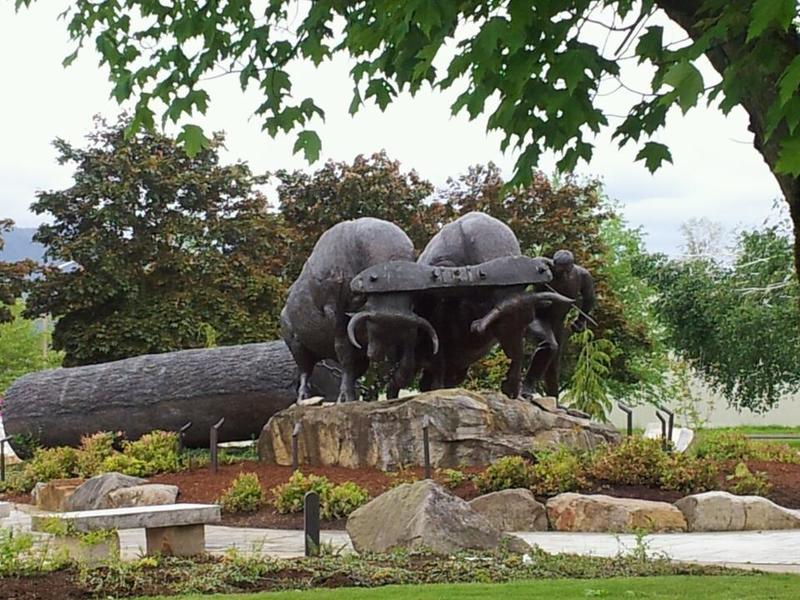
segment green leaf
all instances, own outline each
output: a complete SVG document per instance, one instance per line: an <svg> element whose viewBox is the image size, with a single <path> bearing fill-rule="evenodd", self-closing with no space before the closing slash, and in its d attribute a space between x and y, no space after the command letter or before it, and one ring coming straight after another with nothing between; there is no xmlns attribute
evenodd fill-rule
<svg viewBox="0 0 800 600"><path fill-rule="evenodd" d="M779 98L782 105L787 103L794 95L800 83L800 54L793 59L789 65L784 71L778 84L779 90Z"/></svg>
<svg viewBox="0 0 800 600"><path fill-rule="evenodd" d="M310 163L316 162L318 160L321 148L321 140L315 131L311 130L304 130L299 133L292 152L295 154L302 150L307 161Z"/></svg>
<svg viewBox="0 0 800 600"><path fill-rule="evenodd" d="M699 96L703 91L704 87L702 76L696 67L689 62L680 62L673 65L664 75L663 82L673 87L677 95L677 101L684 114L693 106L696 104Z"/></svg>
<svg viewBox="0 0 800 600"><path fill-rule="evenodd" d="M644 59L648 59L654 61L661 55L663 48L663 27L659 26L649 26L643 35L639 38L636 49L636 53L640 58L638 62L641 63Z"/></svg>
<svg viewBox="0 0 800 600"><path fill-rule="evenodd" d="M668 147L660 143L651 141L646 143L634 159L638 161L643 160L647 169L653 174L665 161L672 163L672 157Z"/></svg>
<svg viewBox="0 0 800 600"><path fill-rule="evenodd" d="M80 49L80 46L77 48L63 59L62 64L63 67L67 67L72 64L77 57Z"/></svg>
<svg viewBox="0 0 800 600"><path fill-rule="evenodd" d="M784 140L781 144L779 155L775 170L779 173L788 174L795 176L800 175L800 136L791 136Z"/></svg>
<svg viewBox="0 0 800 600"><path fill-rule="evenodd" d="M771 25L776 24L783 30L787 29L791 23L796 11L795 0L755 0L752 7L750 15L750 23L748 28L746 41L748 42L762 34Z"/></svg>
<svg viewBox="0 0 800 600"><path fill-rule="evenodd" d="M195 156L200 150L208 147L211 141L205 136L201 127L191 124L183 125L183 129L176 139L178 142L183 144L186 154L191 158Z"/></svg>

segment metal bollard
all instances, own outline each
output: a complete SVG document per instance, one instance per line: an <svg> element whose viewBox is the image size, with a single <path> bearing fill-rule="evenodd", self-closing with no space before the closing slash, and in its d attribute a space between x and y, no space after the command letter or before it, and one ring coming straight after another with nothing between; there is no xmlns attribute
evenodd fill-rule
<svg viewBox="0 0 800 600"><path fill-rule="evenodd" d="M423 444L424 466L424 475L425 479L432 479L430 455L429 438L429 428L430 420L428 415L424 415L422 427L423 435Z"/></svg>
<svg viewBox="0 0 800 600"><path fill-rule="evenodd" d="M182 453L185 449L185 440L186 432L192 425L192 421L189 421L181 427L178 431L178 454Z"/></svg>
<svg viewBox="0 0 800 600"><path fill-rule="evenodd" d="M320 549L320 508L319 495L313 491L308 491L304 497L304 525L305 557L318 556Z"/></svg>
<svg viewBox="0 0 800 600"><path fill-rule="evenodd" d="M223 416L216 424L211 427L210 434L210 467L211 473L218 473L218 450L217 446L218 442L218 431L224 423L225 420Z"/></svg>
<svg viewBox="0 0 800 600"><path fill-rule="evenodd" d="M4 482L6 478L6 470L5 449L5 445L11 438L7 437L0 440L0 481Z"/></svg>
<svg viewBox="0 0 800 600"><path fill-rule="evenodd" d="M298 470L299 466L298 438L301 428L300 423L296 423L293 429L292 434L291 453L292 451L292 471L294 472Z"/></svg>
<svg viewBox="0 0 800 600"><path fill-rule="evenodd" d="M632 436L633 424L632 408L621 402L618 402L618 406L622 411L626 413L627 431L627 435Z"/></svg>
<svg viewBox="0 0 800 600"><path fill-rule="evenodd" d="M656 409L656 415L661 423L662 437L662 449L666 451L668 447L667 432L667 417L659 411L661 409Z"/></svg>

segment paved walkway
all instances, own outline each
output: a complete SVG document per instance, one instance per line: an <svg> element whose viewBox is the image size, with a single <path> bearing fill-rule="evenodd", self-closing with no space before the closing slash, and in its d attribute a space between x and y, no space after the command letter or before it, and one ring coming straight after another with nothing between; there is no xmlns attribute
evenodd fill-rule
<svg viewBox="0 0 800 600"><path fill-rule="evenodd" d="M663 555L675 561L760 569L777 572L800 573L800 530L667 534L655 534L646 536L643 541L650 556ZM207 526L206 531L206 546L209 553L220 554L231 548L275 557L288 558L303 556L303 531ZM565 553L601 556L613 556L633 550L636 546L635 535L620 534L545 532L516 532L518 536L550 553ZM123 559L131 559L143 554L145 543L144 530L125 530L119 532ZM322 543L342 551L352 551L349 537L345 531L324 531L321 536ZM0 525L30 530L30 515L15 509L9 518L0 520Z"/></svg>

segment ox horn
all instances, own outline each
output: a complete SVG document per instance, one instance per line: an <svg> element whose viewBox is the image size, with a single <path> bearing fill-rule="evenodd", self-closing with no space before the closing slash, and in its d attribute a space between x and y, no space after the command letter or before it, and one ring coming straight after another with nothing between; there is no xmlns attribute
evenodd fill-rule
<svg viewBox="0 0 800 600"><path fill-rule="evenodd" d="M527 307L535 307L537 303L544 302L552 302L566 304L574 304L576 300L555 292L529 292L521 295L510 298L499 303L488 313L484 317L473 322L471 326L471 331L482 334L496 321L503 316L511 312Z"/></svg>
<svg viewBox="0 0 800 600"><path fill-rule="evenodd" d="M360 312L352 316L348 324L347 331L348 337L352 345L358 349L362 349L362 347L356 339L356 331L361 322L369 319L375 316L375 312Z"/></svg>
<svg viewBox="0 0 800 600"><path fill-rule="evenodd" d="M410 320L418 327L424 329L431 339L434 355L438 353L439 347L439 338L432 324L427 320L415 314L410 317Z"/></svg>

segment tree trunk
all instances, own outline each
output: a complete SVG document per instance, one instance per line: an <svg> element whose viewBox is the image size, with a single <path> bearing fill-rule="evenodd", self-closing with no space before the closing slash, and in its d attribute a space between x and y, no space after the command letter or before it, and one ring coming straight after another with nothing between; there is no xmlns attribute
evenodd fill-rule
<svg viewBox="0 0 800 600"><path fill-rule="evenodd" d="M781 123L768 140L766 121L768 111L777 98L778 82L783 71L800 52L800 40L793 26L786 32L777 32L772 34L776 50L775 56L777 67L769 71L765 69L759 73L761 84L749 90L741 99L740 104L748 112L750 123L749 128L754 136L754 146L762 156L779 185L788 204L794 232L794 258L796 275L800 280L800 178L778 173L776 169L779 156L780 144L789 135L785 123ZM703 4L694 0L656 0L656 4L695 40L703 33L696 12ZM737 38L730 38L725 43L714 46L706 52L706 56L717 72L724 77L725 70L749 50L743 34ZM701 18L708 19L714 16L706 13Z"/></svg>
<svg viewBox="0 0 800 600"><path fill-rule="evenodd" d="M131 440L155 429L175 431L191 420L186 437L187 446L202 447L208 444L210 427L224 416L225 422L219 432L220 441L247 440L259 435L263 426L273 414L291 405L296 398L295 383L296 366L283 340L264 343L147 355L101 364L32 373L19 379L8 389L3 404L3 424L15 451L21 456L26 454L26 443L20 438L28 438L45 447L79 444L81 436L99 431L121 431ZM338 375L335 368L320 364L315 371L313 379L317 393L334 399L338 391Z"/></svg>

